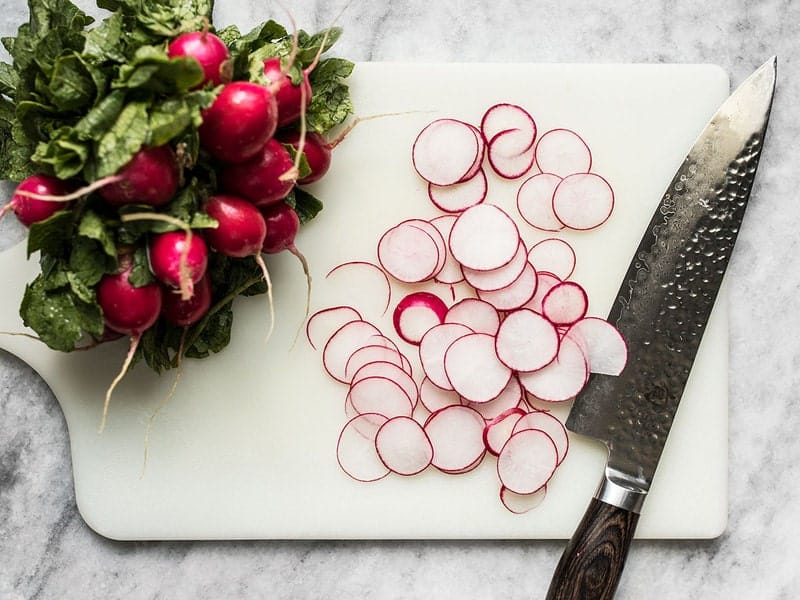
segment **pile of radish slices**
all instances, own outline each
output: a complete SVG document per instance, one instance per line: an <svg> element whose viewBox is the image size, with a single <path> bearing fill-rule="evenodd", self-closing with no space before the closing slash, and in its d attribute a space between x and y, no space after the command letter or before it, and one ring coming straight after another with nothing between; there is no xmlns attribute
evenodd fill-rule
<svg viewBox="0 0 800 600"><path fill-rule="evenodd" d="M550 480L568 453L569 441L566 428L547 407L573 399L585 385L591 372L617 376L627 363L627 345L618 330L602 318L590 315L587 291L571 278L578 258L568 241L552 236L528 243L529 231L591 230L606 222L614 207L614 193L607 180L591 171L592 155L584 139L569 129L553 129L539 136L535 121L525 109L513 104L497 104L486 111L479 126L450 118L436 119L421 130L412 148L412 166L428 185L428 198L443 214L431 219L409 218L389 228L376 242L377 262L353 261L332 268L329 278L356 273L386 287L385 312L391 307L393 287L403 291L391 314L396 337L364 318L356 305L331 306L312 314L305 329L311 346L321 352L324 369L333 379L347 386L344 407L347 419L338 440L337 459L344 473L361 482L377 481L392 473L409 477L432 467L446 474L463 474L477 467L487 455L495 456L501 503L513 513L523 513L542 502ZM514 215L488 200L491 177L519 181ZM436 290L451 289L449 304ZM463 292L456 300L455 285Z"/></svg>

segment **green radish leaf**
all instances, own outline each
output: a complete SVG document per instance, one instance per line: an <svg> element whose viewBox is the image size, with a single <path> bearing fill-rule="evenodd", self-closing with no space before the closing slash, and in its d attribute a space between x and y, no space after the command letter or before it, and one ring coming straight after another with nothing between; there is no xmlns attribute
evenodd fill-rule
<svg viewBox="0 0 800 600"><path fill-rule="evenodd" d="M321 61L308 77L314 92L306 114L308 128L322 135L337 125L341 124L354 110L348 87L343 80L350 76L354 67L352 62L338 58L329 58Z"/></svg>
<svg viewBox="0 0 800 600"><path fill-rule="evenodd" d="M131 102L123 108L115 122L106 134L99 139L96 145L96 177L102 177L116 173L119 169L129 162L133 155L141 148L148 136L147 119L147 105L143 102Z"/></svg>
<svg viewBox="0 0 800 600"><path fill-rule="evenodd" d="M285 201L295 210L298 215L301 225L306 223L313 219L323 209L323 205L321 201L308 192L296 186Z"/></svg>
<svg viewBox="0 0 800 600"><path fill-rule="evenodd" d="M52 215L47 219L33 224L29 227L27 243L27 257L40 250L43 255L56 257L63 256L73 236L74 214L68 210L61 210Z"/></svg>

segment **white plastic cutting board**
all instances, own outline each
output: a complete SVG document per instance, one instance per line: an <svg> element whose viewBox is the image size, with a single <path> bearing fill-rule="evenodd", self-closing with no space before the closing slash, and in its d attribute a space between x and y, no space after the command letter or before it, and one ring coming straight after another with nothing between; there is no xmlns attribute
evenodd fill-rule
<svg viewBox="0 0 800 600"><path fill-rule="evenodd" d="M288 255L270 258L279 321L273 338L265 345L266 307L264 296L236 301L233 343L222 353L204 361L187 361L177 393L155 421L150 440L148 466L142 477L143 437L148 417L169 391L173 375L155 376L141 365L128 375L115 393L105 433L97 433L104 391L122 363L127 344L124 340L91 352L62 355L26 338L1 336L0 344L29 363L45 379L62 405L70 434L77 504L88 525L103 535L120 539L299 538L562 538L570 536L601 477L605 456L602 446L573 436L570 452L540 507L522 516L512 515L500 505L493 459L467 475L447 476L432 469L413 477L389 477L377 483L357 483L343 474L335 460L336 438L343 423L344 388L324 375L318 354L302 339L291 345L303 317L305 285L297 260ZM360 293L325 284L325 272L347 260L374 260L378 235L403 218L437 215L410 163L410 145L422 126L437 116L451 116L477 123L486 108L500 100L528 107L542 132L557 126L578 130L593 150L593 169L613 184L617 202L613 217L597 231L564 235L578 251L578 267L573 277L590 291L590 314L604 316L654 206L699 130L728 94L728 76L712 65L636 65L358 64L350 84L359 116L400 112L408 114L363 121L336 150L331 174L312 191L325 202L325 210L303 230L296 243L309 259L314 280L313 309L329 306L347 296L358 305ZM723 532L727 517L727 320L724 293L713 315L637 531L639 538L711 538ZM0 266L6 282L0 302L0 331L22 331L16 309L25 283L36 275L36 259L25 263L22 244L0 255ZM499 183L493 178L489 199L512 210L517 182ZM544 236L528 228L522 232L529 242ZM379 322L391 333L387 317ZM569 406L555 410L563 418Z"/></svg>

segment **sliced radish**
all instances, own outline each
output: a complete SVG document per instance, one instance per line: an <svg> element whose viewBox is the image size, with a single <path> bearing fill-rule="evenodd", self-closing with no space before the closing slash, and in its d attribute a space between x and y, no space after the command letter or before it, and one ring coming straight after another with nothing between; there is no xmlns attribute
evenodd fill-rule
<svg viewBox="0 0 800 600"><path fill-rule="evenodd" d="M429 438L422 426L411 417L395 417L389 419L379 428L375 437L375 445L379 458L388 469L397 474L407 476L418 474L430 465L433 457L433 447Z"/></svg>
<svg viewBox="0 0 800 600"><path fill-rule="evenodd" d="M426 126L417 136L412 149L412 162L417 173L428 182L438 185L448 185L461 181L470 173L482 151L482 143L472 126L454 119L437 119Z"/></svg>
<svg viewBox="0 0 800 600"><path fill-rule="evenodd" d="M486 452L483 440L484 419L473 409L463 406L449 406L431 414L424 426L425 431L433 447L433 458L431 464L438 469L451 473L462 472L479 464Z"/></svg>
<svg viewBox="0 0 800 600"><path fill-rule="evenodd" d="M419 385L419 399L421 404L431 413L433 413L448 406L461 405L461 398L454 390L445 390L436 385L426 376Z"/></svg>
<svg viewBox="0 0 800 600"><path fill-rule="evenodd" d="M465 267L462 268L464 279L473 287L477 290L486 291L495 291L506 287L510 285L520 277L526 265L528 252L523 240L520 240L518 250L509 262L499 268L490 270L476 270Z"/></svg>
<svg viewBox="0 0 800 600"><path fill-rule="evenodd" d="M592 163L592 156L588 146L582 138L572 130L560 128L551 130L542 135L536 146L535 154L536 161L540 171L557 175L563 177L576 173L588 173Z"/></svg>
<svg viewBox="0 0 800 600"><path fill-rule="evenodd" d="M518 420L526 414L523 409L516 407L505 411L487 423L484 429L483 437L485 446L489 453L497 456L511 435Z"/></svg>
<svg viewBox="0 0 800 600"><path fill-rule="evenodd" d="M616 327L603 319L595 317L587 317L578 321L569 328L565 335L577 343L581 348L586 356L590 372L595 373L616 376L620 374L626 365L628 352L625 339Z"/></svg>
<svg viewBox="0 0 800 600"><path fill-rule="evenodd" d="M500 316L495 307L489 303L477 298L465 298L450 307L445 317L445 323L459 323L466 326L476 333L486 333L491 335L495 335L500 325Z"/></svg>
<svg viewBox="0 0 800 600"><path fill-rule="evenodd" d="M521 406L523 397L523 391L520 383L516 376L512 376L503 391L495 398L487 402L478 402L462 401L463 404L472 408L481 414L485 420L490 421L506 411Z"/></svg>
<svg viewBox="0 0 800 600"><path fill-rule="evenodd" d="M587 361L579 345L568 338L562 338L557 358L545 367L537 371L518 374L519 380L525 390L538 399L549 402L561 402L572 399L583 389L589 374Z"/></svg>
<svg viewBox="0 0 800 600"><path fill-rule="evenodd" d="M537 287L534 296L523 307L542 313L542 301L547 294L553 287L562 282L559 278L551 273L545 272L537 272Z"/></svg>
<svg viewBox="0 0 800 600"><path fill-rule="evenodd" d="M317 349L325 344L330 337L340 328L345 324L352 321L363 320L361 314L355 309L349 306L336 306L316 311L308 320L306 326L306 336L312 348Z"/></svg>
<svg viewBox="0 0 800 600"><path fill-rule="evenodd" d="M535 158L534 149L532 145L534 140L528 136L527 132L516 129L511 129L499 133L489 141L487 156L489 162L495 172L501 177L507 179L516 179L528 173L533 166Z"/></svg>
<svg viewBox="0 0 800 600"><path fill-rule="evenodd" d="M405 221L388 230L381 238L378 244L377 254L379 262L386 272L401 282L410 283L422 282L431 278L437 274L437 269L441 268L440 262L441 258L439 246L429 232Z"/></svg>
<svg viewBox="0 0 800 600"><path fill-rule="evenodd" d="M436 185L429 182L428 189L428 196L432 203L442 211L450 213L459 213L484 201L488 191L488 181L484 170L480 167L476 173L468 179L449 185Z"/></svg>
<svg viewBox="0 0 800 600"><path fill-rule="evenodd" d="M374 263L366 261L351 261L339 265L333 268L325 275L330 284L329 287L337 297L342 296L341 302L358 310L365 316L382 316L388 309L391 302L391 284L384 270Z"/></svg>
<svg viewBox="0 0 800 600"><path fill-rule="evenodd" d="M449 248L445 248L445 262L435 277L436 282L453 285L464 280L464 276L461 266L450 253ZM457 217L454 215L445 215L434 218L430 222L439 232L444 240L449 240L450 233L453 225Z"/></svg>
<svg viewBox="0 0 800 600"><path fill-rule="evenodd" d="M569 440L567 431L562 422L550 413L543 411L534 411L527 414L516 421L513 428L512 434L526 429L536 429L544 432L549 435L556 447L558 458L558 465L562 462L566 456L569 448Z"/></svg>
<svg viewBox="0 0 800 600"><path fill-rule="evenodd" d="M398 416L411 416L413 411L413 403L401 386L392 380L382 377L366 377L352 384L348 393L348 401L357 414L378 413L390 418Z"/></svg>
<svg viewBox="0 0 800 600"><path fill-rule="evenodd" d="M377 362L386 362L394 364L402 368L402 360L401 355L397 348L387 343L375 343L361 347L355 350L348 359L345 367L344 376L345 382L351 382L353 377L361 368L367 364Z"/></svg>
<svg viewBox="0 0 800 600"><path fill-rule="evenodd" d="M479 298L493 305L497 310L506 311L522 307L534 297L538 284L538 278L534 267L527 261L520 276L508 286L499 290L491 291L486 291L478 290L478 294Z"/></svg>
<svg viewBox="0 0 800 600"><path fill-rule="evenodd" d="M497 397L508 384L512 375L511 370L497 358L493 336L480 333L472 333L458 338L447 348L444 358L444 369L448 379L454 390L464 398L472 402L487 402Z"/></svg>
<svg viewBox="0 0 800 600"><path fill-rule="evenodd" d="M500 500L504 507L514 514L524 514L534 509L540 505L546 497L547 485L544 485L538 490L530 494L518 494L501 485L500 492Z"/></svg>
<svg viewBox="0 0 800 600"><path fill-rule="evenodd" d="M547 238L535 244L528 252L528 261L536 267L537 273L545 271L555 275L563 280L568 279L572 274L576 265L576 254L570 243L558 238Z"/></svg>
<svg viewBox="0 0 800 600"><path fill-rule="evenodd" d="M433 327L442 323L448 309L443 300L432 293L421 291L412 293L404 297L398 304L393 315L393 322L395 329L402 339L411 344L418 345L426 332Z"/></svg>
<svg viewBox="0 0 800 600"><path fill-rule="evenodd" d="M613 211L614 201L614 194L611 185L602 177L593 173L578 173L564 178L557 187L553 195L553 211L557 219L567 227L578 230L588 230L598 227L607 221Z"/></svg>
<svg viewBox="0 0 800 600"><path fill-rule="evenodd" d="M451 230L449 246L454 257L465 267L477 270L487 270L496 269L508 263L514 256L518 250L520 239L516 224L506 212L494 205L485 203L469 208L459 215Z"/></svg>
<svg viewBox="0 0 800 600"><path fill-rule="evenodd" d="M455 340L466 335L474 333L471 329L464 325L454 323L450 324L444 323L431 328L423 337L419 345L419 356L422 367L428 379L435 385L444 390L454 390L446 373L444 364L446 351Z"/></svg>
<svg viewBox="0 0 800 600"><path fill-rule="evenodd" d="M362 414L351 419L343 428L337 441L337 459L340 466L346 474L357 481L366 482L376 481L388 475L390 471L379 458L375 445L375 438L380 427L388 420L386 416L378 414Z"/></svg>
<svg viewBox="0 0 800 600"><path fill-rule="evenodd" d="M564 225L556 216L553 210L552 200L555 189L563 178L551 173L539 173L524 181L517 192L517 207L520 214L527 223L540 230L555 232L563 229Z"/></svg>
<svg viewBox="0 0 800 600"><path fill-rule="evenodd" d="M521 106L509 103L499 103L487 109L482 118L480 128L485 140L491 140L504 131L515 129L524 132L525 136L529 141L523 151L533 146L537 132L537 127L535 121L528 111Z"/></svg>
<svg viewBox="0 0 800 600"><path fill-rule="evenodd" d="M517 432L510 437L499 454L497 462L497 471L499 479L504 487L517 494L529 494L535 492L547 484L555 471L558 463L558 457L556 447L550 436L540 430L530 429Z"/></svg>
<svg viewBox="0 0 800 600"><path fill-rule="evenodd" d="M497 357L509 368L516 371L534 371L540 369L554 360L558 352L559 342L559 334L552 322L543 316L533 311L526 309L519 309L508 314L499 328L495 342Z"/></svg>
<svg viewBox="0 0 800 600"><path fill-rule="evenodd" d="M435 275L438 275L443 268L448 255L447 239L436 226L429 221L421 219L409 219L403 222L405 225L409 225L417 227L430 235L437 247L439 255L439 260L435 269Z"/></svg>
<svg viewBox="0 0 800 600"><path fill-rule="evenodd" d="M347 362L351 355L358 349L368 344L371 337L381 335L380 331L372 324L366 321L351 321L342 326L332 335L324 346L322 358L324 369L337 381L347 383L347 378L345 374Z"/></svg>
<svg viewBox="0 0 800 600"><path fill-rule="evenodd" d="M419 398L419 391L415 381L407 371L393 363L387 362L371 362L361 367L352 377L351 385L354 385L363 379L375 377L388 379L395 383L402 388L405 393L411 400L415 406Z"/></svg>
<svg viewBox="0 0 800 600"><path fill-rule="evenodd" d="M565 281L557 284L551 288L542 300L542 314L556 325L571 325L585 316L588 308L588 295L582 286L575 282Z"/></svg>

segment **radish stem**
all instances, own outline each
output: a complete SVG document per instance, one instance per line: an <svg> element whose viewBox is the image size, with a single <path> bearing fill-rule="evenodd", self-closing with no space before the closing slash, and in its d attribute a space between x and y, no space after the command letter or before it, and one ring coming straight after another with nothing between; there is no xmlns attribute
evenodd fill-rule
<svg viewBox="0 0 800 600"><path fill-rule="evenodd" d="M61 195L40 194L24 190L18 190L14 194L42 201L59 202L68 202L77 199L104 187L122 180L124 178L119 175L113 175L98 180L69 194Z"/></svg>

